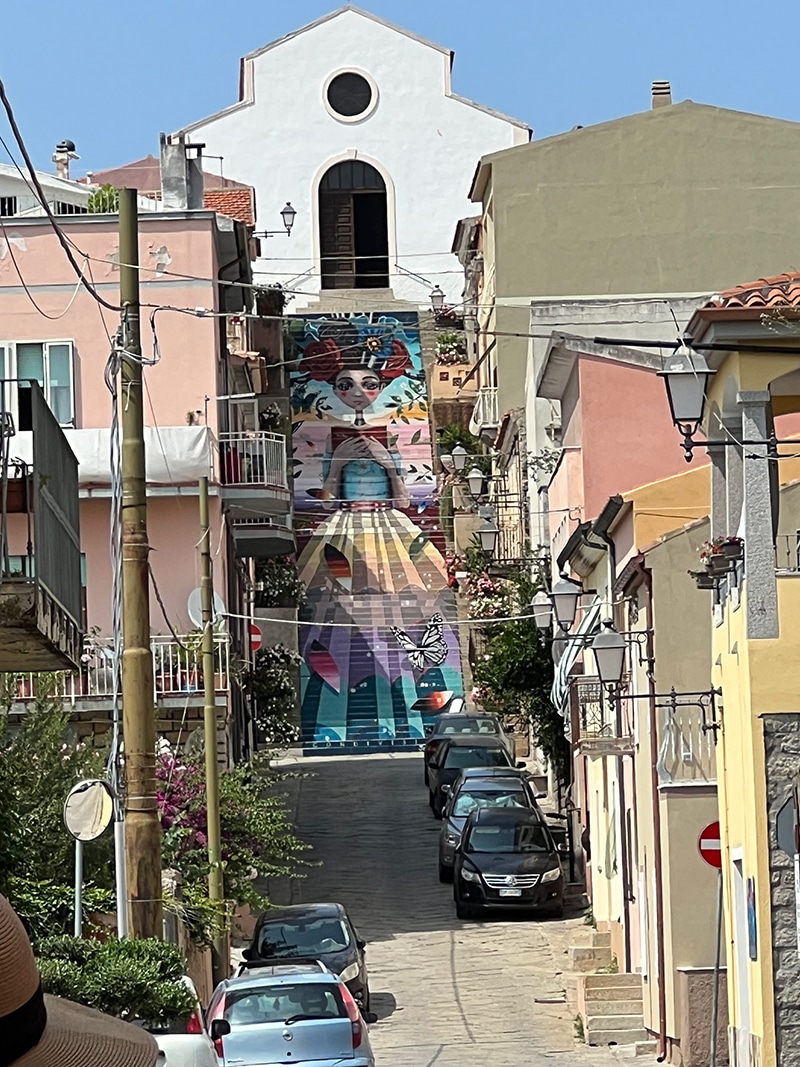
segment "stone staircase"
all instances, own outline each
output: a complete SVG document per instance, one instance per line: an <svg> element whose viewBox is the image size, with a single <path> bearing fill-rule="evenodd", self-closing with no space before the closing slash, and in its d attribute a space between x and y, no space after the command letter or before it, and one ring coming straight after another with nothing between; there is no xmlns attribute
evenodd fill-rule
<svg viewBox="0 0 800 1067"><path fill-rule="evenodd" d="M584 1038L589 1045L632 1045L649 1040L650 1035L644 1027L643 1010L642 977L638 974L626 974L597 973L582 975L578 981L578 1010L583 1022Z"/></svg>

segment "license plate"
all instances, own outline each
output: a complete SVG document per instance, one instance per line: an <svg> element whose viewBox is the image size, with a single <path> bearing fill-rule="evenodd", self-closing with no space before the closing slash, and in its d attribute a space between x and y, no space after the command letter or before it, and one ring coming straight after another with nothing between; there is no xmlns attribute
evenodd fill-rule
<svg viewBox="0 0 800 1067"><path fill-rule="evenodd" d="M520 897L522 894L522 890L518 888L511 888L507 889L499 889L499 897Z"/></svg>

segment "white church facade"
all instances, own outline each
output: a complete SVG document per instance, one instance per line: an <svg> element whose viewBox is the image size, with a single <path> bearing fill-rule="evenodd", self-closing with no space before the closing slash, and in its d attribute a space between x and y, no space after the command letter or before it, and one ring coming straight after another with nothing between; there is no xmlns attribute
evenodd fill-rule
<svg viewBox="0 0 800 1067"><path fill-rule="evenodd" d="M480 156L529 141L529 126L454 94L451 85L452 52L359 9L348 5L242 58L239 102L180 131L190 142L205 144L204 154L222 156L225 173L255 187L258 231L280 231L261 242L261 258L254 266L259 284L279 283L310 301L331 289L358 306L358 290L381 290L387 298L427 306L432 285L439 284L452 304L458 302L463 284L450 250L457 221L472 210L466 194ZM290 238L280 234L282 209L288 200L297 212Z"/></svg>

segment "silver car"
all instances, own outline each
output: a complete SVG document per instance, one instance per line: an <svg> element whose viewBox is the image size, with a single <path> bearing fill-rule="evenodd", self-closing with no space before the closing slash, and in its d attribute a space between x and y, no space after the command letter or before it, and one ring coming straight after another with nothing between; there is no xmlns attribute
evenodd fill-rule
<svg viewBox="0 0 800 1067"><path fill-rule="evenodd" d="M304 1067L376 1067L366 1023L378 1018L371 1013L364 1017L346 985L321 964L256 968L219 984L207 1011L207 1021L222 1067L260 1067L267 1064L289 1063Z"/></svg>
<svg viewBox="0 0 800 1067"><path fill-rule="evenodd" d="M488 807L499 808L508 807L532 809L540 813L544 823L545 819L538 806L537 800L542 795L535 792L531 781L526 775L511 768L469 768L462 772L450 791L444 808L439 843L439 880L447 884L453 881L455 855L465 824L472 811Z"/></svg>

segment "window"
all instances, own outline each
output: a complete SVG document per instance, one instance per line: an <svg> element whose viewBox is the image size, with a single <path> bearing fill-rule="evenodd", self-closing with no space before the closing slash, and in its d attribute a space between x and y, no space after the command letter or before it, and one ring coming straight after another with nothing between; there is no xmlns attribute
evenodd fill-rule
<svg viewBox="0 0 800 1067"><path fill-rule="evenodd" d="M55 214L71 215L88 213L88 209L85 205L71 203L67 202L55 201L52 206Z"/></svg>
<svg viewBox="0 0 800 1067"><path fill-rule="evenodd" d="M38 382L55 417L62 426L74 426L73 344L69 341L47 342L26 342L0 343L0 378L12 381L12 385L3 387L9 392L3 399L3 406L12 412L16 428L21 431L32 429L32 415L30 389L25 387L25 380L34 380Z"/></svg>
<svg viewBox="0 0 800 1067"><path fill-rule="evenodd" d="M324 175L319 188L319 214L322 289L389 288L387 193L385 183L379 172L369 164L360 160L346 160L331 167Z"/></svg>
<svg viewBox="0 0 800 1067"><path fill-rule="evenodd" d="M365 117L372 111L377 103L377 87L368 77L355 71L345 71L332 76L325 87L324 97L329 111L336 117L343 121L356 121Z"/></svg>
<svg viewBox="0 0 800 1067"><path fill-rule="evenodd" d="M0 199L0 217L10 217L17 214L17 196L2 196Z"/></svg>

